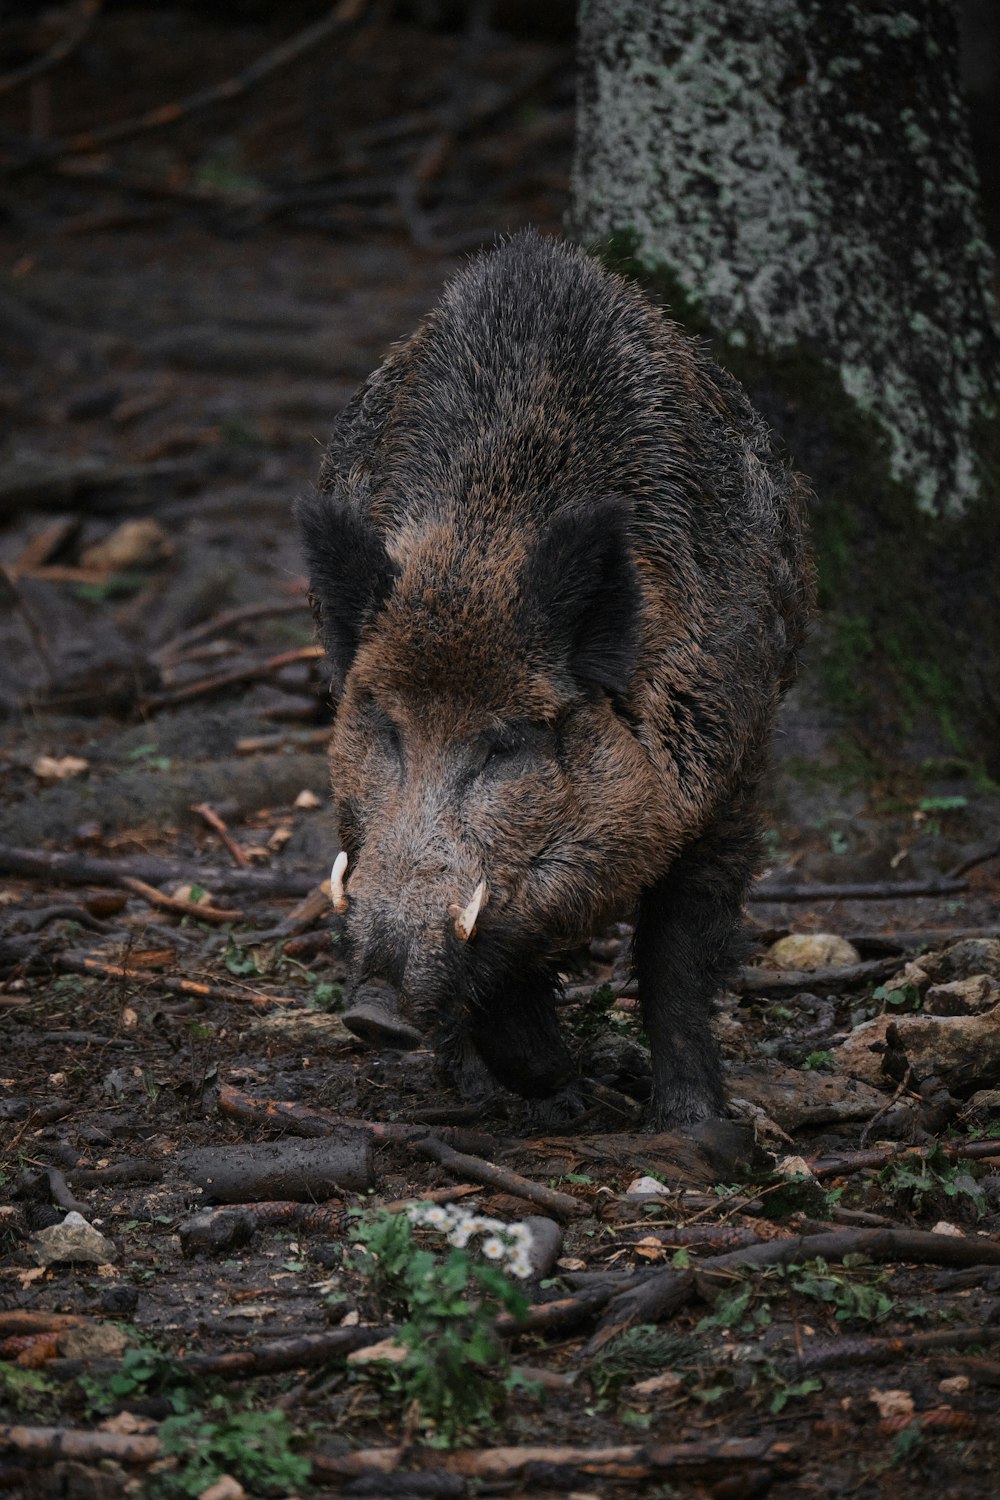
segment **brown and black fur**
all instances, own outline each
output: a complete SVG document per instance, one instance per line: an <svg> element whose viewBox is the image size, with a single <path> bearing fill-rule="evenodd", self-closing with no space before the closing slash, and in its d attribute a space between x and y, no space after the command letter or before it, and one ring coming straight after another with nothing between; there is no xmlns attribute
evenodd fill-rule
<svg viewBox="0 0 1000 1500"><path fill-rule="evenodd" d="M723 1109L720 1063L710 1027L711 1001L733 965L742 906L758 857L757 793L778 698L792 678L812 599L803 481L776 460L767 432L739 386L633 288L576 250L525 232L475 261L449 284L438 307L370 378L337 422L316 494L298 507L322 635L331 659L337 708L331 767L340 839L349 856L347 933L354 988L387 986L467 1089L474 1089L479 1058L499 1081L528 1096L553 1094L573 1075L552 1004L559 958L614 916L636 916L635 961L644 1024L652 1046L655 1118L662 1124L697 1120ZM464 905L483 878L490 894L471 942L459 943L447 907Z"/></svg>

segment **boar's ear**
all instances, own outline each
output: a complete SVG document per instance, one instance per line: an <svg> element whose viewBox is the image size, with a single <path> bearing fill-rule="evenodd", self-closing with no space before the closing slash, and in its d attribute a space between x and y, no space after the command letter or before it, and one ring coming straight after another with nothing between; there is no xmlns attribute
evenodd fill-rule
<svg viewBox="0 0 1000 1500"><path fill-rule="evenodd" d="M584 690L598 688L618 697L625 696L636 661L640 596L637 571L629 550L627 532L628 513L622 501L611 499L559 513L541 534L528 560L524 591L533 612L542 613L576 681Z"/></svg>
<svg viewBox="0 0 1000 1500"><path fill-rule="evenodd" d="M381 537L372 522L332 494L319 494L300 499L295 508L309 568L311 596L322 640L334 670L334 685L339 694L356 653L364 628L384 604L395 582L396 571Z"/></svg>

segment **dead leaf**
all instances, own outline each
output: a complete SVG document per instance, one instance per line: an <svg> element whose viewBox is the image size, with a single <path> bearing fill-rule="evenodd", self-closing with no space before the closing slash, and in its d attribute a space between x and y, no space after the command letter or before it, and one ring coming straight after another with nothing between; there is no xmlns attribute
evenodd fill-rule
<svg viewBox="0 0 1000 1500"><path fill-rule="evenodd" d="M683 1384L683 1378L671 1371L664 1371L659 1374L637 1383L629 1388L630 1394L637 1396L648 1396L660 1394L674 1394Z"/></svg>
<svg viewBox="0 0 1000 1500"><path fill-rule="evenodd" d="M385 1339L369 1346L355 1350L347 1355L346 1362L350 1365L362 1365L375 1362L399 1363L406 1359L408 1352L407 1347L392 1339Z"/></svg>
<svg viewBox="0 0 1000 1500"><path fill-rule="evenodd" d="M59 781L81 775L89 770L89 762L82 758L69 755L59 758L43 755L33 761L32 770L37 778L44 781Z"/></svg>
<svg viewBox="0 0 1000 1500"><path fill-rule="evenodd" d="M133 567L147 567L164 560L172 555L174 548L163 526L153 518L142 518L124 522L102 540L85 549L81 555L81 563L86 568L111 571Z"/></svg>
<svg viewBox="0 0 1000 1500"><path fill-rule="evenodd" d="M908 1391L897 1389L882 1390L874 1386L869 1390L868 1400L876 1405L880 1417L883 1421L895 1417L909 1418L914 1413L914 1399Z"/></svg>

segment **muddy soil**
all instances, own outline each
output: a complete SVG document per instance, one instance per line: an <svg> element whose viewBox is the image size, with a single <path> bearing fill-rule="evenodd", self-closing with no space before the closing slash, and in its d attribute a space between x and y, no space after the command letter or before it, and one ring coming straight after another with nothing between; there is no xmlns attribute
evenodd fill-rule
<svg viewBox="0 0 1000 1500"><path fill-rule="evenodd" d="M564 1020L589 1091L585 1116L560 1125L507 1095L473 1112L443 1084L428 1051L372 1050L338 1019L343 971L326 878L335 849L322 749L331 719L288 508L314 477L330 420L392 340L405 334L463 253L524 222L558 232L566 204L572 131L572 55L558 37L409 28L376 6L373 15L228 103L7 179L4 189L0 671L0 1142L0 1487L30 1496L380 1494L993 1496L1000 1457L1000 876L996 795L958 762L857 773L843 753L842 728L802 695L788 705L769 794L768 865L750 905L755 957L718 1009L735 1120L687 1139L645 1132L646 1061L630 984L627 926L603 933L567 967ZM457 1435L394 1361L353 1358L413 1318L412 1300L381 1282L350 1236L375 1208L428 1196L534 1229L527 1323L502 1325L502 1356L465 1346L457 1385L488 1393ZM121 9L100 18L72 58L32 87L0 98L5 151L30 155L30 132L66 139L244 70L290 33L294 19L213 21L192 11ZM791 966L773 946L790 933L847 940L796 954ZM528 1386L502 1391L506 1361L528 1373ZM432 1225L413 1232L441 1260L445 1242ZM25 56L57 40L25 33Z"/></svg>

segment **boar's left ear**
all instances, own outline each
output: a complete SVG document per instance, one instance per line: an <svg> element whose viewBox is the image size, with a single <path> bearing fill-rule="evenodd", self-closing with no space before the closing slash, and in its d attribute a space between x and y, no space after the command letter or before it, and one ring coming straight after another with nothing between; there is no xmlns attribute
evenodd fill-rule
<svg viewBox="0 0 1000 1500"><path fill-rule="evenodd" d="M397 575L382 538L369 519L332 494L322 493L298 500L294 511L302 534L309 569L311 600L318 619L320 634L334 670L334 687L339 696L358 647L364 628L387 600Z"/></svg>
<svg viewBox="0 0 1000 1500"><path fill-rule="evenodd" d="M625 696L636 661L640 594L637 571L629 549L627 533L628 512L621 501L610 499L559 513L542 532L528 560L524 582L525 597L533 613L543 616L578 685L585 690L600 688L618 697Z"/></svg>

